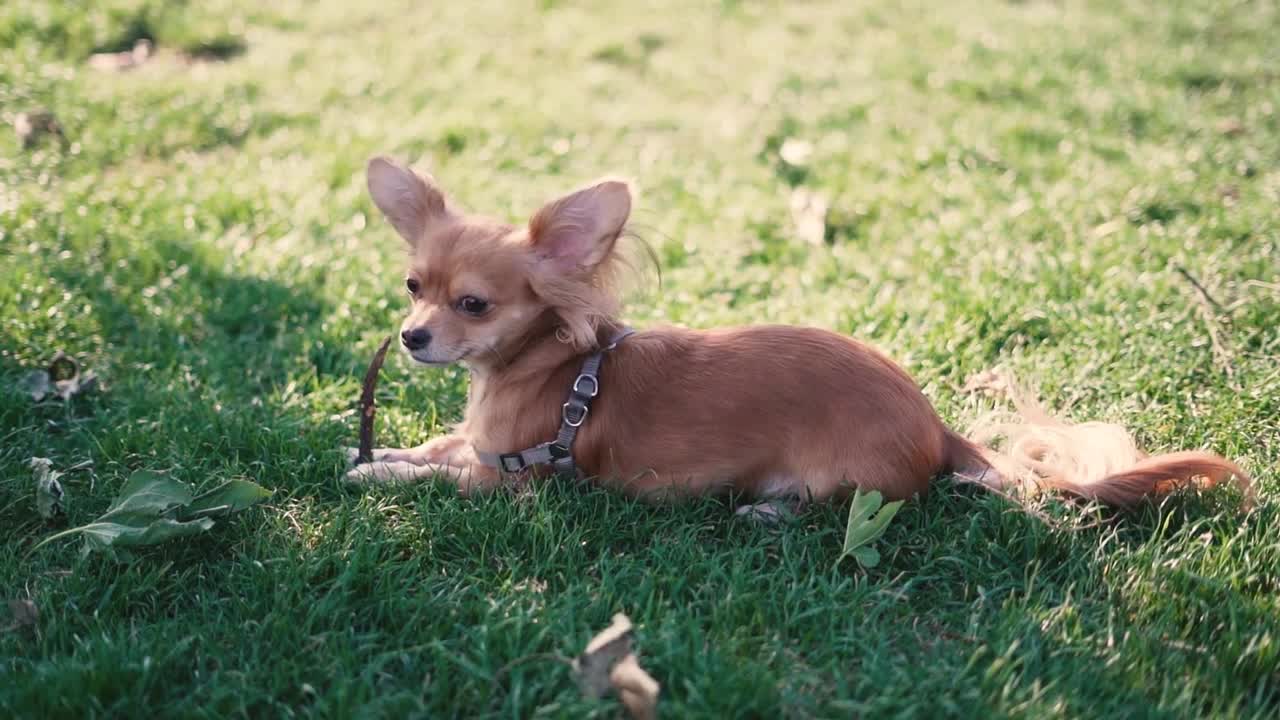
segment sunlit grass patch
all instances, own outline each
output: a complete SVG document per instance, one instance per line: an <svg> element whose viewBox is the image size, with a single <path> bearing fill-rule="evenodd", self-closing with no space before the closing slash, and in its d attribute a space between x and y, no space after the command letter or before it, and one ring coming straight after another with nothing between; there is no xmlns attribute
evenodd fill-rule
<svg viewBox="0 0 1280 720"><path fill-rule="evenodd" d="M1280 52L1270 3L668 3L658 7L541 3L162 2L119 0L89 4L48 0L0 6L0 122L55 120L60 131L0 132L0 566L0 600L30 599L40 623L0 635L0 715L22 717L159 714L389 716L607 716L617 707L582 700L565 669L525 662L494 686L498 668L533 653L573 654L618 611L634 620L643 666L662 683L665 716L1273 716L1277 704L1276 465L1280 458L1280 168ZM837 565L848 507L817 507L773 530L741 521L719 500L661 509L567 483L465 502L437 485L364 491L339 486L342 445L354 445L359 381L372 350L400 320L403 247L365 196L364 161L385 151L429 169L462 206L518 222L543 201L600 174L636 179L635 228L663 261L662 287L650 278L626 313L634 325L799 322L860 336L904 364L950 423L961 430L986 407L959 389L971 373L1003 365L1068 418L1123 421L1149 449L1211 448L1239 460L1259 482L1260 508L1242 517L1230 493L1180 497L1074 532L1072 504L1045 506L1055 525L944 479L929 498L904 504L877 542L878 566ZM141 552L133 563L77 558L74 546L28 552L40 539L100 516L131 474L142 469L203 486L246 476L274 491L272 498L187 541ZM465 370L418 371L393 354L378 386L380 439L417 444L456 421L465 402ZM10 388L61 349L101 377L101 387L69 401L33 401ZM67 515L48 521L38 515L30 457L49 457L55 469L94 464L63 477ZM128 71L95 68L93 52L127 52L145 38L157 52ZM820 232L802 240L796 222L824 204Z"/></svg>

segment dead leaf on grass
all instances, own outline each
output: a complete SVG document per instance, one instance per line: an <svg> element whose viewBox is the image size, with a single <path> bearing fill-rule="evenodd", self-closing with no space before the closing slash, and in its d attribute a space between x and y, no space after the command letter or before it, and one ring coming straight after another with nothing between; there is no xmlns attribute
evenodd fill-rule
<svg viewBox="0 0 1280 720"><path fill-rule="evenodd" d="M613 665L631 652L632 624L625 614L616 614L610 626L596 635L588 644L583 652L573 663L575 677L584 695L597 698L604 696L610 689L609 672Z"/></svg>
<svg viewBox="0 0 1280 720"><path fill-rule="evenodd" d="M820 245L826 240L826 221L829 209L829 200L822 194L804 187L796 187L790 197L790 207L792 219L797 236L802 240L813 245Z"/></svg>
<svg viewBox="0 0 1280 720"><path fill-rule="evenodd" d="M21 377L15 387L21 392L30 396L34 402L39 402L50 396L56 396L66 401L77 395L93 389L97 386L97 378L95 373L91 371L82 372L77 361L59 350L45 369L32 371Z"/></svg>
<svg viewBox="0 0 1280 720"><path fill-rule="evenodd" d="M35 627L39 620L39 611L35 604L29 599L14 599L8 601L8 607L13 620L9 625L2 629L7 632L27 627Z"/></svg>
<svg viewBox="0 0 1280 720"><path fill-rule="evenodd" d="M52 469L52 461L47 458L37 457L31 457L29 464L33 471L36 485L36 502L37 510L42 518L49 519L62 512L63 508L62 504L65 497L65 492L59 479L63 474Z"/></svg>
<svg viewBox="0 0 1280 720"><path fill-rule="evenodd" d="M89 57L88 64L95 69L105 71L125 71L133 69L141 65L151 58L153 49L153 41L143 38L136 41L131 51L95 53Z"/></svg>
<svg viewBox="0 0 1280 720"><path fill-rule="evenodd" d="M1215 128L1221 134L1230 137L1242 134L1246 130L1242 122L1235 118L1224 118L1216 123Z"/></svg>
<svg viewBox="0 0 1280 720"><path fill-rule="evenodd" d="M573 672L580 689L585 696L599 699L611 691L616 692L633 719L644 720L656 717L656 706L661 687L639 664L632 649L633 626L627 615L619 613L614 616L610 626L596 635L588 644L582 654L572 662Z"/></svg>
<svg viewBox="0 0 1280 720"><path fill-rule="evenodd" d="M1006 375L997 370L986 370L971 375L967 380L963 388L963 392L970 393L983 392L987 394L999 397L1007 396L1011 389L1011 383Z"/></svg>
<svg viewBox="0 0 1280 720"><path fill-rule="evenodd" d="M806 166L812 155L814 150L812 143L798 138L786 138L779 149L779 155L784 162L794 167Z"/></svg>
<svg viewBox="0 0 1280 720"><path fill-rule="evenodd" d="M24 149L30 149L38 143L44 136L55 136L65 141L65 135L60 123L52 112L45 108L17 113L13 119L13 126L19 142Z"/></svg>
<svg viewBox="0 0 1280 720"><path fill-rule="evenodd" d="M639 664L634 654L629 654L615 665L609 677L611 683L618 693L620 700L627 709L632 717L638 720L651 720L656 717L656 707L660 689L659 685Z"/></svg>

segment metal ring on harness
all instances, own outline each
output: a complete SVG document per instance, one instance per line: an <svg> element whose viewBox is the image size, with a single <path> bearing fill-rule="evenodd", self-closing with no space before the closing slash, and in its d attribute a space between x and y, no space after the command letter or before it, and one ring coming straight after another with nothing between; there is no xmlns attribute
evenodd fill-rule
<svg viewBox="0 0 1280 720"><path fill-rule="evenodd" d="M598 374L605 354L616 348L620 342L635 332L629 328L622 328L614 336L609 343L584 359L579 374L573 382L569 398L562 406L562 423L556 439L518 452L500 453L487 453L473 446L477 459L484 464L509 474L517 473L530 466L548 463L554 466L557 472L574 476L576 470L572 450L573 441L579 427L583 425L589 413L590 402L600 393L601 385Z"/></svg>
<svg viewBox="0 0 1280 720"><path fill-rule="evenodd" d="M598 378L595 376L584 374L579 374L575 380L572 386L573 393L580 395L589 399L597 396L599 392L600 386ZM582 391L579 386L584 380L591 381L591 391L588 393Z"/></svg>
<svg viewBox="0 0 1280 720"><path fill-rule="evenodd" d="M571 427L576 428L581 426L585 420L588 414L589 409L586 405L580 406L581 414L575 419L571 418L569 414L572 402L565 402L562 407L562 416L563 422Z"/></svg>

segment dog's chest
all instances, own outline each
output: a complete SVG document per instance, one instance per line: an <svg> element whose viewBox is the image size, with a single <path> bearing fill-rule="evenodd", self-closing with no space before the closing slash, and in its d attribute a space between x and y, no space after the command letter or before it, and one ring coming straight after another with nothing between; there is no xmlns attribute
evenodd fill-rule
<svg viewBox="0 0 1280 720"><path fill-rule="evenodd" d="M516 388L502 387L474 374L468 392L468 404L462 430L474 447L482 451L502 453L522 450L553 438L556 431L556 414L542 400Z"/></svg>

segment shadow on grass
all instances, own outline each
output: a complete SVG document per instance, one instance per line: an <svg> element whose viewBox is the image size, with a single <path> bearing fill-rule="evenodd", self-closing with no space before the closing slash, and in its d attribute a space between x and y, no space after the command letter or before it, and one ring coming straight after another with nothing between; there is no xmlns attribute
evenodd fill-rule
<svg viewBox="0 0 1280 720"><path fill-rule="evenodd" d="M156 46L163 44L170 45L192 59L203 61L227 61L243 54L247 49L247 44L243 37L229 32L209 31L198 23L188 27L189 19L159 3L155 8L145 5L112 20L117 27L106 40L92 47L91 53L129 52L141 41L147 41Z"/></svg>
<svg viewBox="0 0 1280 720"><path fill-rule="evenodd" d="M271 279L233 274L202 252L178 241L161 241L152 245L134 268L80 271L59 262L47 266L51 279L91 309L82 329L73 327L64 341L36 332L21 350L0 338L0 376L6 400L0 408L0 434L5 437L0 466L11 477L12 503L0 496L0 520L27 546L45 532L31 533L45 524L18 500L31 472L24 466L30 456L50 456L59 468L84 460L94 460L95 489L75 486L70 521L86 521L106 507L122 479L134 469L166 470L198 487L234 476L252 476L285 493L331 485L337 474L339 437L345 430L334 414L356 406L359 379L368 360L356 350L356 338L331 337L322 326L334 308L311 282L288 286ZM60 349L76 356L101 378L101 387L67 402L48 400L38 403L12 390L15 380L33 368L17 366L14 356L50 358ZM332 391L349 379L357 389L338 399ZM329 393L312 403L311 392ZM100 349L86 352L77 341ZM33 352L31 343L49 343Z"/></svg>

